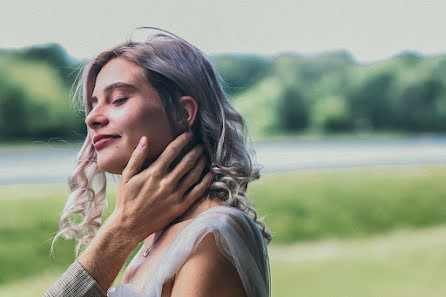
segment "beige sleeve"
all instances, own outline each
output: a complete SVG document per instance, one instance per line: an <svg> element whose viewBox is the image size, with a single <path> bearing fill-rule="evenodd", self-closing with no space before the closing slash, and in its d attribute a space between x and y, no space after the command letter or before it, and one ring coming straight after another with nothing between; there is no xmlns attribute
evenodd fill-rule
<svg viewBox="0 0 446 297"><path fill-rule="evenodd" d="M106 295L100 287L95 280L81 264L76 260L74 262L66 271L43 295L43 297L105 297Z"/></svg>

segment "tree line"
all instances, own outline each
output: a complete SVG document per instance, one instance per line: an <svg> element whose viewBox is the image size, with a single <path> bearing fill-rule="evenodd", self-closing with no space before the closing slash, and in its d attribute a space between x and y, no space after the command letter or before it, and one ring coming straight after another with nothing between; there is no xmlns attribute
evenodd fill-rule
<svg viewBox="0 0 446 297"><path fill-rule="evenodd" d="M279 132L296 133L307 131L322 133L391 131L407 133L441 133L446 131L446 56L424 58L414 53L403 53L389 60L367 65L357 64L347 52L337 52L310 58L291 54L256 61L262 64L261 70L262 75L246 73L246 77L258 77L255 82L246 81L245 95L241 94L238 86L233 93L235 105L239 97L243 101L252 101L251 105L243 103L239 107L255 109L258 105L269 104L269 109L275 116L256 117L251 126L258 124L266 117L270 122L264 124L266 134ZM250 89L266 85L267 81L274 82L270 84L277 89L273 97L265 89L261 92L250 92ZM223 73L230 77L227 81L231 82L231 72L227 68ZM244 69L253 69L252 65ZM237 68L241 67L239 62Z"/></svg>
<svg viewBox="0 0 446 297"><path fill-rule="evenodd" d="M249 129L256 135L289 134L305 132L330 133L367 131L426 132L441 133L446 131L446 56L422 57L415 53L404 53L386 61L365 65L357 64L347 52L335 52L313 57L306 57L295 54L284 54L272 57L265 57L250 55L221 55L211 57L224 81L224 86L233 103L245 117ZM0 50L0 141L23 139L44 139L59 137L68 139L81 138L86 134L82 111L72 103L74 83L83 63L68 56L65 50L56 43L43 46L26 48L19 50Z"/></svg>

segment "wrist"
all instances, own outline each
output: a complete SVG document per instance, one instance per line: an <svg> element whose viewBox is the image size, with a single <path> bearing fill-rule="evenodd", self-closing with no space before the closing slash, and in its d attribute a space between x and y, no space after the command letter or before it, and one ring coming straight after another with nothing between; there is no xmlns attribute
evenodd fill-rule
<svg viewBox="0 0 446 297"><path fill-rule="evenodd" d="M138 237L133 234L134 233L131 224L126 220L119 214L117 212L113 212L106 221L101 229L103 229L103 232L107 234L107 236L111 236L109 240L118 241L123 245L131 249L132 250L137 247L140 241Z"/></svg>
<svg viewBox="0 0 446 297"><path fill-rule="evenodd" d="M113 282L130 254L136 248L138 243L132 237L125 233L126 231L119 225L114 217L112 217L105 222L91 242L80 256L79 255L78 261L85 269L97 282L104 292L106 292Z"/></svg>

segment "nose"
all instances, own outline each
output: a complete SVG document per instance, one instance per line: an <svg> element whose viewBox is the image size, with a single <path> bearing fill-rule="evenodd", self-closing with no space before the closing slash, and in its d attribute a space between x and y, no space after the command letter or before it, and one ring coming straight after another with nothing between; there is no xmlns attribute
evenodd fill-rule
<svg viewBox="0 0 446 297"><path fill-rule="evenodd" d="M85 121L86 125L92 129L93 129L106 125L108 122L108 118L106 115L104 110L98 105L93 108L88 114L85 119Z"/></svg>

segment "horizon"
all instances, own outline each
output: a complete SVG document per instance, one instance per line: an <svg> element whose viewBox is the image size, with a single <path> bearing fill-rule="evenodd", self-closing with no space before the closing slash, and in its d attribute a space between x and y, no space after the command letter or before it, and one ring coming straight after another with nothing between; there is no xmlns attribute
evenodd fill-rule
<svg viewBox="0 0 446 297"><path fill-rule="evenodd" d="M340 55L344 55L351 60L355 64L368 66L377 63L385 62L404 55L413 55L421 59L434 59L442 56L446 56L446 51L436 54L432 54L426 55L419 52L408 50L404 50L389 57L374 61L367 61L363 62L358 60L354 57L353 53L345 49L341 49L337 50L330 50L323 52L314 53L308 54L290 51L264 55L255 53L237 53L225 52L208 55L210 57L228 56L241 57L256 57L264 59L273 59L282 56L294 56L306 59L315 59L326 56ZM68 59L80 62L85 62L92 58L80 59L70 54L67 48L57 42L49 42L40 44L28 45L20 47L15 47L8 48L4 47L0 47L0 51L21 51L33 48L45 48L54 45L60 46L64 51Z"/></svg>

